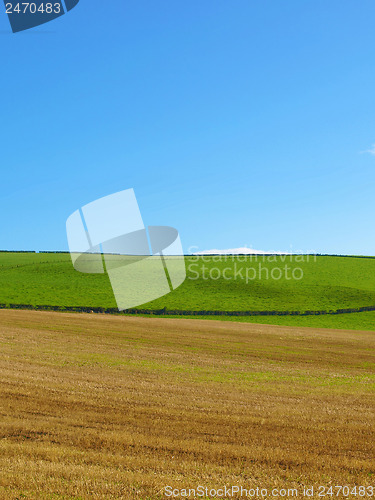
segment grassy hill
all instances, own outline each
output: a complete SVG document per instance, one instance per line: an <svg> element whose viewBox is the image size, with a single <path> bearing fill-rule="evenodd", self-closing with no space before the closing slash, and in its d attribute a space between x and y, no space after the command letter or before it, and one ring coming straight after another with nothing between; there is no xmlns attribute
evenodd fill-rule
<svg viewBox="0 0 375 500"><path fill-rule="evenodd" d="M160 309L197 311L204 310L247 311L327 311L368 306L375 306L375 258L317 256L266 256L206 257L186 257L187 279L179 288L167 295L142 306L148 309ZM116 305L108 276L97 274L83 274L74 270L68 253L14 253L0 252L0 304L17 304L116 308ZM286 317L280 316L235 318L236 320L280 324L324 326L342 328L373 329L375 324L375 313L371 312L336 316L312 317Z"/></svg>

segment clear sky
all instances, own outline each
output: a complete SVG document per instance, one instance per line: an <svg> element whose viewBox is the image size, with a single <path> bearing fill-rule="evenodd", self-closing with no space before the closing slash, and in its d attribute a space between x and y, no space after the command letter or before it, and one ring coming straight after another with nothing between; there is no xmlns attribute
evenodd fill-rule
<svg viewBox="0 0 375 500"><path fill-rule="evenodd" d="M65 220L74 210L95 199L128 188L134 188L146 225L170 225L179 229L185 252L194 245L198 249L248 247L264 250L295 250L375 255L375 155L370 152L375 140L375 2L371 0L118 0L81 0L78 6L65 16L33 30L12 34L3 7L0 14L1 96L1 120L0 249L67 250Z"/></svg>

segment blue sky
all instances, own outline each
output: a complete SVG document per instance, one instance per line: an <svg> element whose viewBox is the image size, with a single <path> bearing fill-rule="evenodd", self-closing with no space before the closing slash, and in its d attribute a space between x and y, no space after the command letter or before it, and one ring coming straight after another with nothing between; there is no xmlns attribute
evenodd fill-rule
<svg viewBox="0 0 375 500"><path fill-rule="evenodd" d="M70 213L94 199L128 188L134 188L146 224L178 227L186 253L192 245L198 249L248 247L264 250L295 250L375 255L375 155L367 152L375 142L375 5L373 0L358 2L343 0L203 0L83 0L68 14L39 28L12 35L5 13L0 14L1 94L0 150L1 168L0 203L1 214L0 249L67 250L65 222Z"/></svg>

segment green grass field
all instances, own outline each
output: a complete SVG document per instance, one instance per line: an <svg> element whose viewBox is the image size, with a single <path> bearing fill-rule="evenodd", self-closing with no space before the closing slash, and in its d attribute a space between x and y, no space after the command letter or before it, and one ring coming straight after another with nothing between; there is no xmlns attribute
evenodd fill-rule
<svg viewBox="0 0 375 500"><path fill-rule="evenodd" d="M293 256L253 257L206 257L186 257L187 279L179 288L167 295L142 306L148 309L174 309L197 311L201 310L254 311L274 310L279 311L333 310L369 306L375 306L375 259L370 258ZM21 253L4 253L0 254L0 303L15 304L98 307L115 308L116 304L107 275L79 273L73 269L69 254ZM229 318L235 320L274 324L359 329L375 329L375 312L360 313L330 316L298 317L288 317L278 316Z"/></svg>

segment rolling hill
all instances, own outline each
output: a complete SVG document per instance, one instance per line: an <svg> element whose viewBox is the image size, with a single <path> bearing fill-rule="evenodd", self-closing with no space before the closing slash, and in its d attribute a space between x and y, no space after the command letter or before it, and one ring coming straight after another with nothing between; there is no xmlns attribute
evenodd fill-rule
<svg viewBox="0 0 375 500"><path fill-rule="evenodd" d="M185 257L187 273L187 278L183 284L171 293L147 304L140 305L141 310L175 312L182 311L186 314L206 316L209 312L241 313L245 316L229 316L233 320L268 323L345 328L372 329L375 322L375 312L361 312L352 314L296 316L307 311L315 312L322 311L327 313L345 309L356 310L375 306L375 258L323 256L280 256L195 256ZM4 308L13 305L74 307L115 309L116 305L108 276L99 274L83 274L74 270L69 253L22 253L0 252L0 302ZM249 312L269 312L268 316L250 316Z"/></svg>

